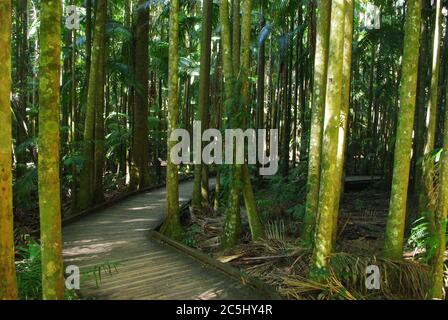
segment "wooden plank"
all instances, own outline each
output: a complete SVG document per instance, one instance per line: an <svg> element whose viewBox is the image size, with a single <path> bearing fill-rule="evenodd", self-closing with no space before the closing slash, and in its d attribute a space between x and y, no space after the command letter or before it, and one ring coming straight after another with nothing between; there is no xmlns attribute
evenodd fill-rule
<svg viewBox="0 0 448 320"><path fill-rule="evenodd" d="M112 276L104 274L101 284L97 287L94 280L83 281L80 293L83 298L104 299L251 299L263 299L265 295L252 287L243 285L240 281L212 268L204 266L204 264L172 248L160 244L148 236L149 230L154 230L163 222L166 205L164 187L151 191L127 196L111 205L100 207L95 211L86 212L63 227L64 256L66 265L73 264L77 265L84 271L105 263L118 263L118 273L113 272ZM180 184L179 192L181 205L188 203L192 193L193 181L187 181Z"/></svg>

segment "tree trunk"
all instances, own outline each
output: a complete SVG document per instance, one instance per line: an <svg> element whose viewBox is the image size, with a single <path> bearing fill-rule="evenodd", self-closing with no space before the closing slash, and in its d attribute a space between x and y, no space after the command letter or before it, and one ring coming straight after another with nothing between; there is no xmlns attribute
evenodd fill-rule
<svg viewBox="0 0 448 320"><path fill-rule="evenodd" d="M338 220L340 209L340 203L342 199L344 182L344 169L346 145L349 112L351 80L352 58L352 54L354 10L354 0L346 0L345 10L344 53L343 59L342 90L342 96L340 120L339 136L338 141L339 141L336 162L336 173L338 177L338 181L334 186L334 193L341 196L336 198L335 202L333 228L334 226L333 237L333 245L336 243Z"/></svg>
<svg viewBox="0 0 448 320"><path fill-rule="evenodd" d="M232 55L231 34L229 16L229 4L228 0L222 0L220 4L220 9L219 13L220 17L221 29L222 53L223 57L224 93L224 114L233 111L234 107L233 102L235 90L234 89L234 69ZM226 215L224 227L224 233L222 239L222 245L224 249L230 249L237 243L241 230L240 202L237 187L235 180L237 180L234 170L231 170L231 184L229 198L228 200L229 204L226 211Z"/></svg>
<svg viewBox="0 0 448 320"><path fill-rule="evenodd" d="M137 16L136 37L135 60L138 64L135 69L135 76L138 87L134 90L134 105L133 128L133 135L132 152L131 157L135 170L132 171L130 188L134 190L138 189L142 189L150 185L149 159L149 142L148 115L149 103L148 105L149 87L149 54L148 50L149 34L149 7L145 4L146 0L139 0Z"/></svg>
<svg viewBox="0 0 448 320"><path fill-rule="evenodd" d="M210 102L209 92L210 88L211 51L212 20L213 0L205 0L203 3L203 19L202 28L201 49L201 53L199 93L199 116L201 120L201 138L203 133L209 127L209 110L208 106ZM202 202L207 203L208 201L208 188L205 184L206 173L203 174L203 169L206 170L204 165L200 164L195 164L194 173L194 184L192 202L193 209L200 210L202 207Z"/></svg>
<svg viewBox="0 0 448 320"><path fill-rule="evenodd" d="M97 4L94 38L92 49L92 61L90 69L86 112L84 132L83 153L85 159L83 167L80 174L80 190L79 197L80 209L86 209L92 202L94 193L95 161L94 157L95 147L94 138L95 140L95 115L98 102L97 93L104 88L97 88L103 83L102 70L103 66L101 64L102 60L101 56L104 49L105 28L107 12L107 0L99 0Z"/></svg>
<svg viewBox="0 0 448 320"><path fill-rule="evenodd" d="M426 115L426 138L424 148L424 161L422 162L421 195L419 198L419 205L420 212L427 212L430 226L434 225L434 217L436 206L436 199L430 196L434 187L434 160L431 154L435 147L436 132L437 126L437 114L438 104L439 82L440 60L441 22L442 13L441 0L437 0L436 5L435 23L434 28L432 57L431 78L429 96L429 100ZM432 234L433 231L430 227L429 232Z"/></svg>
<svg viewBox="0 0 448 320"><path fill-rule="evenodd" d="M0 1L0 20L2 24L0 31L0 72L0 124L0 167L0 268L0 300L15 300L17 297L17 288L15 264L13 214L12 175L12 120L10 96L11 88L11 50L12 12L11 1Z"/></svg>
<svg viewBox="0 0 448 320"><path fill-rule="evenodd" d="M38 178L41 240L42 254L42 284L43 298L47 300L64 299L64 279L62 249L61 225L60 172L60 138L59 134L60 126L60 84L61 29L62 3L58 1L45 1L41 3L40 18L39 97L40 101L39 120L39 137Z"/></svg>
<svg viewBox="0 0 448 320"><path fill-rule="evenodd" d="M107 44L104 37L103 37L100 49L100 59L98 67L98 81L96 84L96 90L95 97L96 101L95 106L95 130L94 134L95 138L94 147L94 193L93 195L95 203L100 203L104 201L103 181L105 161L105 152L104 148L105 132L104 116L105 106L105 91L106 81L105 68L107 57Z"/></svg>
<svg viewBox="0 0 448 320"><path fill-rule="evenodd" d="M166 219L161 229L163 234L177 240L181 239L183 235L182 228L180 224L179 193L178 168L171 160L170 150L177 144L177 141L170 141L170 136L172 132L178 128L179 114L179 97L178 93L179 67L179 0L170 0L170 18L169 41L169 71L168 75L169 87L168 107L167 156L167 173L166 177L167 203Z"/></svg>
<svg viewBox="0 0 448 320"><path fill-rule="evenodd" d="M343 83L343 64L344 42L345 8L345 0L333 0L331 11L331 25L329 45L327 84L325 108L325 115L323 133L320 188L318 210L318 221L316 227L316 234L315 245L313 255L313 260L312 277L314 270L326 269L328 265L330 256L332 251L332 245L334 226L335 205L340 195L334 192L334 186L341 182L337 174L336 158L337 160L338 147Z"/></svg>
<svg viewBox="0 0 448 320"><path fill-rule="evenodd" d="M410 0L408 4L406 16L404 46L400 95L401 105L399 110L395 149L392 185L389 215L387 223L384 248L384 257L391 259L401 259L402 255L405 224L407 207L407 201L410 165L410 158L412 147L412 136L416 99L416 92L418 71L421 23L421 0Z"/></svg>
<svg viewBox="0 0 448 320"><path fill-rule="evenodd" d="M251 21L252 7L253 3L252 0L243 0L242 11L243 11L242 20L242 53L241 57L242 63L240 73L241 77L243 106L245 114L249 114L250 102L249 82L250 64L251 32ZM257 240L265 234L257 210L255 199L253 193L252 185L248 167L248 165L244 163L241 174L242 180L242 189L252 237L253 240Z"/></svg>
<svg viewBox="0 0 448 320"><path fill-rule="evenodd" d="M327 68L329 37L330 31L331 1L319 0L317 8L317 24L315 64L314 73L313 104L311 118L311 125L310 144L308 169L307 191L304 224L302 232L302 238L306 244L312 244L314 237L314 233L317 217L319 197L321 156L323 129L323 124L325 104L327 76Z"/></svg>
<svg viewBox="0 0 448 320"><path fill-rule="evenodd" d="M415 127L414 160L414 192L417 203L417 207L420 208L420 198L423 194L422 185L422 166L419 162L424 154L425 134L425 130L427 86L429 66L429 44L428 40L429 36L429 25L428 20L429 2L425 1L423 3L423 14L421 36L421 44L419 60L418 82L417 91L418 92L417 97Z"/></svg>
<svg viewBox="0 0 448 320"><path fill-rule="evenodd" d="M445 294L444 289L445 285L444 280L444 269L445 263L447 219L448 205L448 123L448 96L446 102L445 117L444 142L443 148L444 150L441 160L441 166L439 178L439 191L437 207L434 219L436 244L431 263L430 283L429 298L434 299L443 299Z"/></svg>

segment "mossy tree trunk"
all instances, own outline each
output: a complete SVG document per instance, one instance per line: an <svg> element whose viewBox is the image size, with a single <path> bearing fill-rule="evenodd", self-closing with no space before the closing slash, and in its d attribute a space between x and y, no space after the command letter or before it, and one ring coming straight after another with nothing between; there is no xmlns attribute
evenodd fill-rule
<svg viewBox="0 0 448 320"><path fill-rule="evenodd" d="M232 45L230 24L229 17L229 4L228 0L222 0L220 4L219 14L220 18L221 30L222 52L223 62L224 90L224 114L228 114L234 110L234 96L235 90L234 67L234 60L232 54ZM231 168L231 183L227 209L224 228L224 233L222 239L222 245L224 249L229 249L236 244L241 233L240 199L239 191L241 178L238 180L237 172ZM234 28L236 27L234 23Z"/></svg>
<svg viewBox="0 0 448 320"><path fill-rule="evenodd" d="M335 202L333 228L333 245L336 242L337 234L338 219L340 210L340 204L343 195L344 177L344 169L348 123L349 113L351 80L352 70L353 33L354 9L354 0L346 0L345 11L345 21L343 66L342 83L342 97L340 119L340 123L338 143L338 148L336 162L336 173L338 177L338 182L334 186L334 193L341 196L336 198Z"/></svg>
<svg viewBox="0 0 448 320"><path fill-rule="evenodd" d="M42 255L42 284L43 298L47 300L64 299L64 282L62 248L61 229L60 166L60 83L61 61L61 31L62 1L42 1L40 12L40 24L39 93L40 106L39 113L39 135L38 182Z"/></svg>
<svg viewBox="0 0 448 320"><path fill-rule="evenodd" d="M202 132L208 128L209 116L209 108L210 98L209 94L210 88L211 52L212 19L213 9L213 0L205 0L203 3L203 18L202 27L200 73L199 96L199 116L201 120L202 128ZM194 173L194 184L192 202L193 209L200 210L202 207L202 202L208 202L208 183L206 177L205 166L201 164L195 164Z"/></svg>
<svg viewBox="0 0 448 320"><path fill-rule="evenodd" d="M265 40L258 44L257 70L256 103L257 101L256 107L255 116L256 130L264 129L265 111L264 112L265 102L265 86L266 64L266 47ZM261 3L260 14L260 33L263 31L266 25L266 22L264 14L264 3ZM257 177L259 183L260 181L260 177L257 171ZM257 139L257 152L259 152L258 149L258 136ZM259 170L260 165L256 166Z"/></svg>
<svg viewBox="0 0 448 320"><path fill-rule="evenodd" d="M445 294L444 290L445 286L444 279L444 269L446 257L446 236L447 224L448 202L448 120L448 109L445 109L444 145L443 144L444 151L441 160L441 166L439 178L439 191L437 207L434 218L436 244L431 263L429 298L434 299L443 299ZM446 108L448 108L448 90L447 92Z"/></svg>
<svg viewBox="0 0 448 320"><path fill-rule="evenodd" d="M398 116L398 121L396 137L390 206L385 238L384 249L383 253L386 258L393 259L401 259L402 255L407 206L410 164L411 153L412 149L412 137L416 99L416 93L418 70L420 41L421 21L421 11L422 5L421 0L409 0L407 4L405 27L404 47L402 67L402 73L400 91L400 99L401 103Z"/></svg>
<svg viewBox="0 0 448 320"><path fill-rule="evenodd" d="M178 90L179 74L179 0L171 0L170 3L169 57L169 71L168 75L169 87L168 105L167 156L167 171L166 178L167 204L166 219L160 231L165 235L178 240L183 236L180 221L179 196L178 166L171 161L170 150L178 143L175 141L170 141L169 137L174 130L178 128L179 114L179 94Z"/></svg>
<svg viewBox="0 0 448 320"><path fill-rule="evenodd" d="M345 8L345 0L333 0L331 11L331 23L328 66L326 98L321 161L321 173L318 212L315 245L313 255L313 266L312 271L327 268L332 250L333 239L335 207L336 202L340 195L334 192L334 186L340 182L337 172L336 162L338 149L341 107L343 83L343 63L344 42Z"/></svg>
<svg viewBox="0 0 448 320"><path fill-rule="evenodd" d="M437 115L439 91L439 80L441 48L441 29L442 25L441 21L442 13L441 0L437 0L436 5L435 20L433 38L431 73L431 78L429 94L429 98L425 121L426 125L426 130L424 150L424 160L422 163L422 173L419 202L419 208L420 212L425 212L429 225L429 231L432 235L434 231L431 226L434 226L434 216L436 208L436 198L431 196L434 186L434 157L430 157L435 147L437 123Z"/></svg>
<svg viewBox="0 0 448 320"><path fill-rule="evenodd" d="M251 53L250 51L251 47L252 15L253 0L243 0L242 7L242 25L241 36L242 40L241 45L242 50L241 57L241 68L240 73L242 89L243 111L244 114L250 114L250 87L249 78ZM245 206L248 217L252 239L256 240L264 235L264 230L258 213L250 176L248 165L244 164L240 170L242 170L241 176L242 180L242 190L244 198ZM247 116L243 121L243 127L247 126L248 121Z"/></svg>
<svg viewBox="0 0 448 320"><path fill-rule="evenodd" d="M139 0L138 6L136 32L135 57L137 65L135 69L135 76L138 87L134 91L133 135L131 154L133 169L131 171L130 188L135 190L144 188L150 186L149 157L149 142L148 113L149 105L148 101L149 89L149 54L148 50L149 34L149 26L150 16L149 7L146 0Z"/></svg>
<svg viewBox="0 0 448 320"><path fill-rule="evenodd" d="M105 125L104 121L105 105L105 91L106 79L105 68L107 57L107 44L104 34L103 36L101 47L99 64L97 65L98 71L98 82L96 83L95 104L95 121L94 144L94 188L93 199L95 203L100 203L104 201L103 181L105 162ZM107 18L107 13L104 17L104 25ZM103 10L107 10L107 6L106 8Z"/></svg>
<svg viewBox="0 0 448 320"><path fill-rule="evenodd" d="M96 108L101 108L98 105L98 94L99 90L104 90L102 66L101 64L104 47L105 31L105 27L107 15L107 0L99 0L96 5L96 12L93 43L92 48L91 66L90 66L86 113L85 119L83 149L84 163L80 173L80 184L79 201L80 209L86 209L92 202L94 196L95 186L95 120Z"/></svg>
<svg viewBox="0 0 448 320"><path fill-rule="evenodd" d="M420 211L422 201L424 204L423 172L423 167L420 161L424 154L425 138L426 103L429 72L430 61L429 54L429 33L429 21L430 3L425 1L422 4L422 19L421 40L419 60L418 82L417 89L417 99L415 117L415 130L414 153L414 183L413 187L415 200Z"/></svg>
<svg viewBox="0 0 448 320"><path fill-rule="evenodd" d="M318 0L317 11L316 54L315 52L314 71L313 104L312 103L311 120L310 147L309 152L307 190L304 224L301 237L305 243L310 244L313 242L318 209L320 178L320 171L324 113L327 81L328 53L329 36L330 32L331 1L325 0Z"/></svg>
<svg viewBox="0 0 448 320"><path fill-rule="evenodd" d="M13 300L17 298L17 289L15 265L13 217L12 176L12 120L10 96L11 90L11 53L12 9L10 0L1 0L0 3L0 68L0 172L0 300Z"/></svg>

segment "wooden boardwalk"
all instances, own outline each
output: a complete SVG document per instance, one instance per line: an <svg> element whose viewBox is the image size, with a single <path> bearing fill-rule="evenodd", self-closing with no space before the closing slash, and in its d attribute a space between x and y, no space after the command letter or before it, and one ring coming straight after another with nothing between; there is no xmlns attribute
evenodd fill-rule
<svg viewBox="0 0 448 320"><path fill-rule="evenodd" d="M172 300L183 299L231 299L240 300L263 299L261 293L222 273L170 247L149 238L149 232L161 224L164 218L165 210L165 189L161 188L130 197L110 207L87 216L63 228L64 255L65 265L77 265L84 271L103 264L118 264L118 272L113 272L112 276L103 273L101 283L97 286L94 280L81 281L81 296L88 299L125 300L168 299ZM193 182L189 181L180 184L180 204L184 204L191 198Z"/></svg>

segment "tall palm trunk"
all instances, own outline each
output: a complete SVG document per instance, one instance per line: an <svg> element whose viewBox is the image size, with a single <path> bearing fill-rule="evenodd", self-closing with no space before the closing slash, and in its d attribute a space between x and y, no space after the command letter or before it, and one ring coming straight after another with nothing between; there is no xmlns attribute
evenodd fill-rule
<svg viewBox="0 0 448 320"><path fill-rule="evenodd" d="M244 113L249 115L250 109L250 86L249 82L250 62L251 36L252 8L253 4L252 0L243 0L242 11L242 53L241 57L242 63L240 72L242 88L242 94ZM265 234L264 233L260 218L258 214L249 171L248 165L244 163L241 174L242 182L242 188L246 210L248 217L251 234L253 241L258 239ZM247 127L248 119L243 119L243 127Z"/></svg>
<svg viewBox="0 0 448 320"><path fill-rule="evenodd" d="M167 155L167 171L166 178L167 204L166 219L161 229L162 233L175 239L180 239L182 236L182 228L180 224L179 193L178 168L171 160L170 150L176 145L177 141L170 141L170 136L173 131L178 128L179 114L179 88L178 84L179 80L179 0L171 0L170 5L169 55L169 71L168 75L169 87L168 106Z"/></svg>
<svg viewBox="0 0 448 320"><path fill-rule="evenodd" d="M430 194L432 191L434 184L434 159L430 155L435 148L435 144L437 124L437 116L439 89L439 79L441 48L440 42L441 40L441 19L442 15L441 0L437 0L436 5L435 21L433 39L432 61L430 90L429 95L430 93L426 116L426 139L424 147L424 154L425 158L422 164L422 176L421 181L422 185L420 189L419 208L420 212L427 212L430 226L434 226L434 215L436 207L436 201ZM429 231L433 233L434 230L430 227Z"/></svg>
<svg viewBox="0 0 448 320"><path fill-rule="evenodd" d="M137 16L136 37L135 60L138 64L135 69L135 75L138 87L134 92L134 105L133 128L133 139L131 155L134 168L131 172L130 188L134 190L138 188L142 189L150 185L149 159L149 143L148 114L149 104L148 100L149 92L149 54L148 50L149 34L149 8L146 4L146 0L139 0Z"/></svg>
<svg viewBox="0 0 448 320"><path fill-rule="evenodd" d="M42 284L43 298L47 300L64 299L64 283L62 250L61 225L60 172L60 118L60 100L61 44L61 27L62 5L61 1L42 1L40 15L40 43L39 72L39 99L40 103L39 116L39 133L38 182L42 255Z"/></svg>
<svg viewBox="0 0 448 320"><path fill-rule="evenodd" d="M96 10L96 17L92 50L92 59L89 74L89 79L86 114L84 131L83 154L85 158L83 167L80 174L80 184L79 201L80 209L86 209L92 202L95 189L95 119L96 109L104 107L97 105L105 101L99 101L98 96L98 92L104 89L102 67L102 53L105 48L104 44L105 34L105 28L107 12L107 0L98 0Z"/></svg>
<svg viewBox="0 0 448 320"><path fill-rule="evenodd" d="M220 4L220 10L219 12L221 27L222 54L223 58L224 92L224 114L228 113L234 110L234 97L235 89L234 68L232 54L231 34L229 16L229 4L228 0L222 0ZM240 199L239 193L234 170L231 170L232 177L229 198L229 203L226 210L226 216L224 228L224 234L222 238L222 245L224 249L229 249L235 245L241 232Z"/></svg>
<svg viewBox="0 0 448 320"><path fill-rule="evenodd" d="M339 140L336 162L336 169L339 182L334 187L334 193L341 196L335 199L335 201L333 228L333 244L335 244L337 233L337 229L340 206L340 200L342 199L344 182L344 168L347 135L349 112L351 80L352 58L353 29L354 9L354 0L346 0L345 15L344 50L343 63L342 96L339 135L338 142Z"/></svg>
<svg viewBox="0 0 448 320"><path fill-rule="evenodd" d="M335 209L335 205L340 195L334 192L334 186L341 182L337 174L337 166L334 165L337 159L339 136L343 81L343 56L344 48L345 0L333 0L331 11L331 24L329 48L327 83L322 149L321 172L318 212L318 219L316 227L316 234L315 245L313 255L313 270L325 269L328 265L330 255L332 251Z"/></svg>
<svg viewBox="0 0 448 320"><path fill-rule="evenodd" d="M11 89L11 50L12 12L11 1L7 0L0 0L0 22L2 26L0 30L0 71L0 177L0 278L0 300L12 300L17 298L17 289L15 265L13 219L12 175L12 121L10 95Z"/></svg>
<svg viewBox="0 0 448 320"><path fill-rule="evenodd" d="M317 11L317 18L316 49L314 65L314 76L313 99L311 119L311 126L307 188L306 205L304 222L304 226L302 230L302 238L306 244L312 244L317 218L317 214L319 199L320 174L323 128L323 123L325 104L327 77L327 68L329 37L330 31L331 1L322 0L318 0Z"/></svg>
<svg viewBox="0 0 448 320"><path fill-rule="evenodd" d="M201 51L200 79L199 90L199 114L201 121L202 132L208 128L209 116L209 110L208 106L210 102L209 94L210 88L211 50L212 18L213 0L205 0L203 3L203 19L202 28ZM192 202L193 209L201 209L202 205L202 201L207 202L208 200L208 189L205 171L203 175L203 169L206 170L204 165L200 164L195 164L194 179L194 184Z"/></svg>
<svg viewBox="0 0 448 320"><path fill-rule="evenodd" d="M444 280L444 271L446 256L446 236L447 224L448 202L448 120L448 96L446 102L445 117L444 140L444 152L441 159L441 169L439 179L440 183L439 188L439 197L434 218L436 244L433 257L431 263L430 283L429 298L438 299L443 299L445 294L444 289L445 285Z"/></svg>
<svg viewBox="0 0 448 320"><path fill-rule="evenodd" d="M421 12L422 4L421 0L409 0L406 16L404 46L400 95L401 105L399 110L395 149L392 185L389 213L386 230L384 249L384 256L391 259L402 259L402 254L406 215L410 165L410 159L412 147L412 134L414 122L419 56L421 21Z"/></svg>

